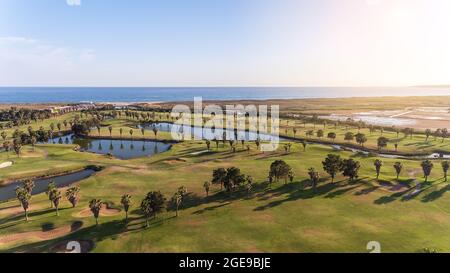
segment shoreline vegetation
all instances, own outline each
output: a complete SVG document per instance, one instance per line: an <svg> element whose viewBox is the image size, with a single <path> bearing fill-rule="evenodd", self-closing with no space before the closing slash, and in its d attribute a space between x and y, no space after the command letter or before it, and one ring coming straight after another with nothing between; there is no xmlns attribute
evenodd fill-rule
<svg viewBox="0 0 450 273"><path fill-rule="evenodd" d="M450 221L447 208L450 200L447 178L448 159L424 159L384 158L380 155L392 152L428 155L438 149L450 154L450 142L446 130L423 131L416 129L373 126L352 120L339 122L320 119L316 110L331 107L322 100L321 105L303 109L283 106L280 123L280 137L286 138L275 151L261 152L257 141L217 141L191 140L172 142L169 150L149 156L123 160L97 154L76 152L73 145L58 141L53 144L38 144L71 132L91 139L122 140L171 141L171 133L151 124L175 122L166 108L138 106L118 109L111 105L77 111L57 112L21 111L18 107L0 115L10 120L2 121L1 136L7 150L0 150L0 162L13 161L13 165L0 171L0 180L11 180L19 177L27 178L16 192L18 199L0 203L0 252L49 252L62 241L79 238L92 243L89 251L98 252L366 252L367 238L374 238L385 243L385 252L422 252L428 249L450 252ZM101 166L102 171L64 188L50 188L44 193L32 195L33 181L52 172L80 170L87 166ZM332 147L338 145L373 151L367 154ZM330 110L349 108L353 102L357 107L368 107L353 101ZM277 244L267 241L277 235ZM402 215L402 225L398 225L398 215ZM76 222L77 229L70 228ZM103 151L108 152L104 144Z"/></svg>

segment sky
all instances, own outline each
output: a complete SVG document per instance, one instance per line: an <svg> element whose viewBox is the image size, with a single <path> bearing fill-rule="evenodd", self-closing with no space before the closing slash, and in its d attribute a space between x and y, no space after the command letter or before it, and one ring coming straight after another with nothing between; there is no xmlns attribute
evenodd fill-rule
<svg viewBox="0 0 450 273"><path fill-rule="evenodd" d="M450 84L450 1L446 0L158 0L38 0L0 0L0 86L397 86Z"/></svg>

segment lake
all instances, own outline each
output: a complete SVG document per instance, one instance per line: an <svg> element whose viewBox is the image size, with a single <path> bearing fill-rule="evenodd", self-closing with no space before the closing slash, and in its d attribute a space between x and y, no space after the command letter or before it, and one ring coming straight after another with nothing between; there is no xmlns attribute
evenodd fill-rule
<svg viewBox="0 0 450 273"><path fill-rule="evenodd" d="M34 180L35 186L32 191L32 195L33 195L45 192L47 189L48 184L52 181L54 181L57 187L65 187L82 180L87 178L91 176L95 171L91 169L87 169L69 174L68 174L47 178ZM15 190L18 186L22 186L22 182L18 181L19 182L14 182L1 187L0 188L0 201L4 201L16 198Z"/></svg>
<svg viewBox="0 0 450 273"><path fill-rule="evenodd" d="M164 152L170 149L171 145L166 143L154 141L130 140L120 140L100 139L78 138L71 134L65 136L52 138L46 143L53 144L75 144L79 145L82 151L91 152L99 154L111 154L117 158L126 160L141 157L152 156L152 155Z"/></svg>

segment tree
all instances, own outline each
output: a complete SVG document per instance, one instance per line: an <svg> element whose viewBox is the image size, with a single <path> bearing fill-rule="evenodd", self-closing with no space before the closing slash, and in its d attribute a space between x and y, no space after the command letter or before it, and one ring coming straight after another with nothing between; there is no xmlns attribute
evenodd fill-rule
<svg viewBox="0 0 450 273"><path fill-rule="evenodd" d="M441 165L443 170L445 182L447 182L447 175L449 168L449 161L444 161L440 163L442 164Z"/></svg>
<svg viewBox="0 0 450 273"><path fill-rule="evenodd" d="M22 148L22 142L20 138L15 138L13 141L13 149L17 156L20 157L20 153Z"/></svg>
<svg viewBox="0 0 450 273"><path fill-rule="evenodd" d="M424 160L426 161L422 161L421 166L424 174L425 180L426 183L430 175L433 168L433 163L429 160Z"/></svg>
<svg viewBox="0 0 450 273"><path fill-rule="evenodd" d="M156 140L157 138L158 128L155 126L153 126L152 130L154 134L155 138Z"/></svg>
<svg viewBox="0 0 450 273"><path fill-rule="evenodd" d="M448 136L448 129L446 128L442 128L441 131L442 143L444 143L444 141Z"/></svg>
<svg viewBox="0 0 450 273"><path fill-rule="evenodd" d="M303 150L306 151L307 143L306 141L301 141L302 147L303 145Z"/></svg>
<svg viewBox="0 0 450 273"><path fill-rule="evenodd" d="M211 142L208 140L206 140L207 151L208 150L209 152L210 148Z"/></svg>
<svg viewBox="0 0 450 273"><path fill-rule="evenodd" d="M387 147L387 145L389 141L386 137L379 137L377 140L377 146L379 151L383 148Z"/></svg>
<svg viewBox="0 0 450 273"><path fill-rule="evenodd" d="M120 137L122 137L123 132L123 128L120 128L119 131Z"/></svg>
<svg viewBox="0 0 450 273"><path fill-rule="evenodd" d="M330 132L329 134L328 132L327 138L331 139L334 143L336 137L336 133L332 132Z"/></svg>
<svg viewBox="0 0 450 273"><path fill-rule="evenodd" d="M292 169L285 161L281 160L276 160L271 164L269 172L269 177L273 177L275 180L275 182L278 182L280 178L284 178L286 184L289 177L289 175L292 171Z"/></svg>
<svg viewBox="0 0 450 273"><path fill-rule="evenodd" d="M362 146L363 147L364 147L364 143L368 142L367 141L367 137L364 135L366 134L358 133L355 136L356 142Z"/></svg>
<svg viewBox="0 0 450 273"><path fill-rule="evenodd" d="M306 133L307 138L309 138L313 136L314 134L314 130L308 130L304 133Z"/></svg>
<svg viewBox="0 0 450 273"><path fill-rule="evenodd" d="M28 210L30 203L31 195L25 188L21 187L17 187L15 191L17 199L19 200L23 209L25 213L25 218L27 222L29 220L28 215Z"/></svg>
<svg viewBox="0 0 450 273"><path fill-rule="evenodd" d="M309 175L312 186L314 192L316 192L316 188L318 183L320 179L320 175L319 174L314 168L310 168L308 171L308 175Z"/></svg>
<svg viewBox="0 0 450 273"><path fill-rule="evenodd" d="M132 199L131 195L128 194L124 194L121 198L121 203L124 209L126 216L125 220L127 223L128 219L128 213L129 209L132 204L131 197Z"/></svg>
<svg viewBox="0 0 450 273"><path fill-rule="evenodd" d="M114 127L110 126L108 128L110 135L111 138L112 136L112 132L113 128Z"/></svg>
<svg viewBox="0 0 450 273"><path fill-rule="evenodd" d="M349 142L353 140L354 138L354 134L351 132L347 132L344 137L344 141L345 140Z"/></svg>
<svg viewBox="0 0 450 273"><path fill-rule="evenodd" d="M319 139L323 137L324 135L324 131L321 129L319 129L316 133L316 134Z"/></svg>
<svg viewBox="0 0 450 273"><path fill-rule="evenodd" d="M330 175L332 180L331 182L334 182L334 179L337 173L341 170L343 162L340 157L339 155L332 154L328 154L326 159L322 162L324 171L325 171Z"/></svg>
<svg viewBox="0 0 450 273"><path fill-rule="evenodd" d="M79 200L80 187L78 186L73 186L66 190L65 197L66 195L67 200L71 203L73 208L75 208Z"/></svg>
<svg viewBox="0 0 450 273"><path fill-rule="evenodd" d="M98 226L98 220L102 206L103 206L103 202L99 199L92 199L89 203L89 207L96 221L96 226Z"/></svg>
<svg viewBox="0 0 450 273"><path fill-rule="evenodd" d="M29 179L25 180L22 183L23 188L31 195L32 193L32 191L35 186L34 181Z"/></svg>
<svg viewBox="0 0 450 273"><path fill-rule="evenodd" d="M3 131L2 130L1 134L0 134L3 140L4 141L5 141L7 137L7 133Z"/></svg>
<svg viewBox="0 0 450 273"><path fill-rule="evenodd" d="M176 217L178 217L178 215L179 207L180 207L187 192L186 188L182 186L174 194L171 200L173 205L175 206L176 212Z"/></svg>
<svg viewBox="0 0 450 273"><path fill-rule="evenodd" d="M129 133L132 138L133 135L133 131L134 133L133 129L130 129Z"/></svg>
<svg viewBox="0 0 450 273"><path fill-rule="evenodd" d="M157 213L161 211L165 208L165 201L166 201L164 197L160 191L150 191L146 196L141 203L141 209L143 213L146 218L146 224L147 228L149 225L149 221L148 221L150 216L153 215L154 218L156 218Z"/></svg>
<svg viewBox="0 0 450 273"><path fill-rule="evenodd" d="M61 197L61 193L57 188L53 188L51 192L49 194L49 198L52 202L54 206L56 211L56 215L59 216L59 212L58 210L60 202Z"/></svg>
<svg viewBox="0 0 450 273"><path fill-rule="evenodd" d="M210 181L214 184L220 184L221 186L221 190L222 190L224 182L225 182L226 174L227 176L227 171L223 168L213 169L213 174L212 181Z"/></svg>
<svg viewBox="0 0 450 273"><path fill-rule="evenodd" d="M395 162L393 166L396 172L396 178L398 182L399 176L403 168L403 164L400 162Z"/></svg>
<svg viewBox="0 0 450 273"><path fill-rule="evenodd" d="M37 140L35 136L32 136L30 140L30 142L33 148L33 151L35 151L35 147Z"/></svg>
<svg viewBox="0 0 450 273"><path fill-rule="evenodd" d="M383 162L381 160L377 159L376 159L374 163L374 164L376 171L376 179L378 180L380 173L382 165L383 167Z"/></svg>
<svg viewBox="0 0 450 273"><path fill-rule="evenodd" d="M426 137L426 141L427 143L430 136L432 133L433 132L429 129L426 129L425 132Z"/></svg>
<svg viewBox="0 0 450 273"><path fill-rule="evenodd" d="M343 174L343 176L348 177L352 181L357 178L358 178L358 174L360 167L360 163L357 161L352 160L354 159L344 159L343 162L341 170Z"/></svg>
<svg viewBox="0 0 450 273"><path fill-rule="evenodd" d="M203 185L204 190L205 188L206 196L210 195L209 194L209 192L211 183L209 181L205 181Z"/></svg>
<svg viewBox="0 0 450 273"><path fill-rule="evenodd" d="M226 175L224 181L224 186L228 193L232 191L237 187L241 185L245 182L245 175L241 174L241 172L239 168L233 167L231 167L226 170Z"/></svg>
<svg viewBox="0 0 450 273"><path fill-rule="evenodd" d="M4 141L3 143L3 147L6 153L7 153L7 157L9 157L9 154L8 154L11 148L11 145L9 141Z"/></svg>
<svg viewBox="0 0 450 273"><path fill-rule="evenodd" d="M53 180L48 183L46 192L45 192L48 197L49 200L51 205L51 209L53 207L53 203L51 199L50 198L50 193L55 187L56 189L56 185L54 181Z"/></svg>

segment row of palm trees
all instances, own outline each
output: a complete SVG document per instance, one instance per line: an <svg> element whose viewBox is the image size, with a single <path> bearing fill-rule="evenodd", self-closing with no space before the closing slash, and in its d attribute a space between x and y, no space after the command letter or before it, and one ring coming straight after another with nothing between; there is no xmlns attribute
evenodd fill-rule
<svg viewBox="0 0 450 273"><path fill-rule="evenodd" d="M142 201L140 207L141 211L146 219L146 226L149 227L149 219L152 215L155 219L157 214L158 213L166 208L166 199L160 191L150 191ZM24 180L21 186L17 187L15 191L17 199L18 199L24 211L26 221L30 220L29 219L28 213L32 197L32 191L35 185L33 180ZM48 185L46 192L45 192L50 202L50 207L54 208L57 216L59 216L59 209L62 196L61 191L52 180ZM188 193L187 189L183 186L179 187L170 200L170 204L172 204L178 218L179 210ZM65 197L74 209L80 200L80 186L72 186L65 191ZM88 206L94 217L97 225L101 210L103 209L106 204L99 199L93 199L89 202ZM125 221L128 222L128 212L132 205L132 196L129 194L124 194L121 198L120 202L125 212Z"/></svg>

